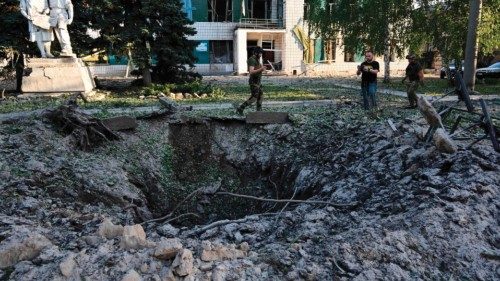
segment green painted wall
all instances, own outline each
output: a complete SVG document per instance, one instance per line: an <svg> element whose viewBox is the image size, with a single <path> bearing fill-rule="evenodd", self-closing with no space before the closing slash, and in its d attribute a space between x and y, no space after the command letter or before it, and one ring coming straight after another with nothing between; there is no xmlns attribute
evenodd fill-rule
<svg viewBox="0 0 500 281"><path fill-rule="evenodd" d="M208 40L205 40L201 41L197 41L198 44L196 48L195 49L194 54L197 59L197 64L209 64L210 60L209 59L209 47L210 49L209 45L210 45Z"/></svg>
<svg viewBox="0 0 500 281"><path fill-rule="evenodd" d="M207 22L208 20L208 1L206 0L192 0L193 14L193 21L196 22Z"/></svg>

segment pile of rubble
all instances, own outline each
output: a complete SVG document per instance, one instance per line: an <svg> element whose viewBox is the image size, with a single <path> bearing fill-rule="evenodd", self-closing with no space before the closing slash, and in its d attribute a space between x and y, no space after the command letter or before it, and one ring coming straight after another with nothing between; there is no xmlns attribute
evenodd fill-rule
<svg viewBox="0 0 500 281"><path fill-rule="evenodd" d="M351 122L335 121L316 135L308 134L304 124L299 124L295 115L295 124L232 127L214 132L213 152L233 166L266 170L278 171L277 167L287 167L289 174L287 193L306 200L328 201L339 206L320 204L296 204L265 214L255 214L236 220L219 221L205 226L181 227L166 223L141 223L128 206L132 203L145 218L152 217L147 194L130 182L126 159L113 157L112 148L103 148L97 153L74 152L68 140L55 133L44 122L28 120L0 128L0 151L5 157L0 158L0 280L220 280L354 280L465 279L494 280L499 277L500 241L498 220L499 155L488 145L446 154L421 141L424 125L407 120L396 122L396 132L384 122L369 125L360 120ZM144 158L158 159L157 152L141 152ZM125 142L134 140L138 136L122 134ZM168 125L163 124L156 130L165 130ZM139 126L149 126L145 121Z"/></svg>

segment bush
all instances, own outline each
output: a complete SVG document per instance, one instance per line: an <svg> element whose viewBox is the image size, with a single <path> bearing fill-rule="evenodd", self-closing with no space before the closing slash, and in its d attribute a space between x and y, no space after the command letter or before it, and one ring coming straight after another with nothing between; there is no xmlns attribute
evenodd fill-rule
<svg viewBox="0 0 500 281"><path fill-rule="evenodd" d="M225 93L223 90L217 87L214 87L210 84L205 84L199 79L192 82L180 84L154 84L148 87L143 88L141 94L145 96L153 96L157 95L161 93L165 94L174 93L187 93L191 94L195 93L200 94L206 94L216 98L220 98L224 97Z"/></svg>

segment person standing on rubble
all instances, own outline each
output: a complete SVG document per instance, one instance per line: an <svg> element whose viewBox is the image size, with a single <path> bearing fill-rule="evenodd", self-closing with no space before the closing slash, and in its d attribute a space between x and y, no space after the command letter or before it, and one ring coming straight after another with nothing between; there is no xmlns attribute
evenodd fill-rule
<svg viewBox="0 0 500 281"><path fill-rule="evenodd" d="M243 115L244 109L255 102L256 102L256 110L261 112L262 108L263 92L261 83L262 77L262 73L267 68L260 63L260 59L264 50L260 47L255 47L253 50L253 54L247 61L248 68L249 74L249 82L251 93L251 95L248 100L241 104L237 109L237 114Z"/></svg>
<svg viewBox="0 0 500 281"><path fill-rule="evenodd" d="M365 60L362 64L358 66L357 71L357 76L361 75L361 90L363 98L363 106L365 110L373 109L377 107L377 99L376 95L377 89L377 75L380 69L379 63L374 60L374 56L372 51L365 51Z"/></svg>
<svg viewBox="0 0 500 281"><path fill-rule="evenodd" d="M423 70L420 64L416 60L416 56L411 54L406 56L409 63L405 71L405 76L401 83L406 85L407 90L407 94L409 102L409 108L416 108L417 106L418 97L416 92L420 84L423 86L423 78L424 80ZM409 81L406 82L407 77Z"/></svg>

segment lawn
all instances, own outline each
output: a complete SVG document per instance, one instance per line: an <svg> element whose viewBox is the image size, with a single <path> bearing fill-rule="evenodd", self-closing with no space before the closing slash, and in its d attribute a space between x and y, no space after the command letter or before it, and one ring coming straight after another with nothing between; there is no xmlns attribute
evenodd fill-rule
<svg viewBox="0 0 500 281"><path fill-rule="evenodd" d="M450 86L447 79L441 79L438 77L425 77L424 82L424 86L419 89L420 92L431 95L439 95L447 92L448 91L452 90L452 86ZM484 95L500 95L500 79L485 79L483 80L476 80L475 91L480 93ZM402 91L406 91L405 85L401 83L402 78L398 77L399 78L391 78L391 82L388 84L383 83L381 78L378 84L380 89L390 89Z"/></svg>

